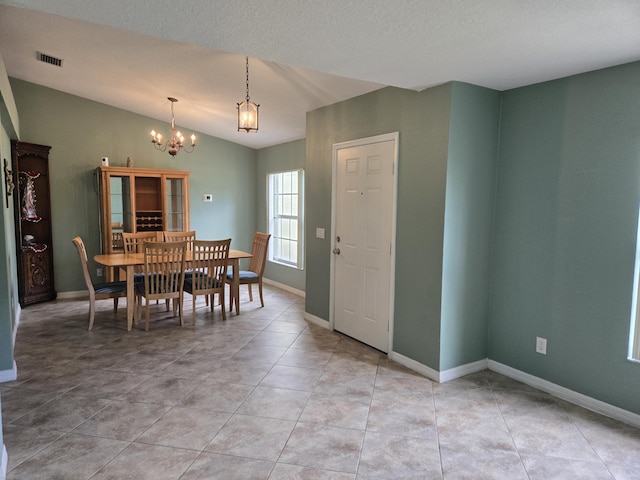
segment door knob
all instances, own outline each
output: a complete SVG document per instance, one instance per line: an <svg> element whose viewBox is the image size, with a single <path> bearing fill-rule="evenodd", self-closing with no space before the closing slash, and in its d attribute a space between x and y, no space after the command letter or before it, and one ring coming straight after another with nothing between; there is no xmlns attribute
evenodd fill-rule
<svg viewBox="0 0 640 480"><path fill-rule="evenodd" d="M336 248L333 249L333 253L337 255L341 254L340 253L340 249L336 247Z"/></svg>

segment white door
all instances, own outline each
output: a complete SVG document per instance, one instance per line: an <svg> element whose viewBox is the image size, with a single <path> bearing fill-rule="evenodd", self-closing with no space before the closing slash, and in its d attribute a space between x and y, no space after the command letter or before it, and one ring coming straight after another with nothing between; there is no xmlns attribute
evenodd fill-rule
<svg viewBox="0 0 640 480"><path fill-rule="evenodd" d="M389 332L392 302L392 264L394 256L395 220L395 174L397 134L391 134L358 141L334 145L334 196L333 281L334 329L385 352L389 350Z"/></svg>

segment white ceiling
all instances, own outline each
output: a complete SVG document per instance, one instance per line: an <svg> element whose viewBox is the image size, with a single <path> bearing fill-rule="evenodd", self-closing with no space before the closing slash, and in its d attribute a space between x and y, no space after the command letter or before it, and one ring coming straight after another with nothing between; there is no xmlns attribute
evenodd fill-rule
<svg viewBox="0 0 640 480"><path fill-rule="evenodd" d="M175 111L177 124L189 133L191 129L255 148L272 145L305 137L305 112L390 85L417 90L454 80L503 90L624 63L640 60L640 0L165 0L0 0L0 50L8 75L159 119L167 124L171 113L167 96L179 98ZM250 99L260 104L260 131L254 135L236 131L236 106L245 96L245 54L250 56ZM64 59L62 69L36 61L36 50ZM168 132L160 122L158 130Z"/></svg>

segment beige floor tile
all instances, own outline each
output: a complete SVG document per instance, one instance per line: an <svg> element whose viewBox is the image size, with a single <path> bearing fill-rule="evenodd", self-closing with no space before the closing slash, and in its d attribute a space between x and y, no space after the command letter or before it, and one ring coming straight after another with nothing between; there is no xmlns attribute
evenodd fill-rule
<svg viewBox="0 0 640 480"><path fill-rule="evenodd" d="M169 406L147 403L136 403L124 401L112 401L110 404L75 428L72 432L81 434L121 440L132 441L169 410Z"/></svg>
<svg viewBox="0 0 640 480"><path fill-rule="evenodd" d="M279 463L275 467L268 480L354 480L355 476L351 474L330 471Z"/></svg>
<svg viewBox="0 0 640 480"><path fill-rule="evenodd" d="M524 456L523 461L529 480L613 480L614 478L606 467L600 461L594 461L588 462L563 458L541 457L534 457ZM626 478L622 476L618 478Z"/></svg>
<svg viewBox="0 0 640 480"><path fill-rule="evenodd" d="M458 446L454 448L444 445L441 447L442 467L445 479L459 479L463 478L489 480L529 480L519 455L514 449L510 451L491 449L484 449L480 447L472 446L466 447Z"/></svg>
<svg viewBox="0 0 640 480"><path fill-rule="evenodd" d="M299 419L300 422L307 423L362 430L366 428L367 421L371 400L369 396L329 395L314 393L309 399Z"/></svg>
<svg viewBox="0 0 640 480"><path fill-rule="evenodd" d="M313 391L318 380L322 374L322 370L315 368L298 367L281 365L275 365L261 381L259 386L282 388L294 390Z"/></svg>
<svg viewBox="0 0 640 480"><path fill-rule="evenodd" d="M205 448L205 451L210 452L270 461L276 462L295 425L293 421L236 414L231 417Z"/></svg>
<svg viewBox="0 0 640 480"><path fill-rule="evenodd" d="M230 413L184 407L173 407L136 439L136 443L143 443L196 450L201 451L211 440L231 417Z"/></svg>
<svg viewBox="0 0 640 480"><path fill-rule="evenodd" d="M440 459L440 454L437 441L433 439L412 438L368 431L365 437L360 460L357 472L359 477L391 479L400 478L429 480L442 478Z"/></svg>
<svg viewBox="0 0 640 480"><path fill-rule="evenodd" d="M356 473L364 432L360 430L347 429L311 424L298 423L290 437L280 457L279 462L301 466L347 473Z"/></svg>
<svg viewBox="0 0 640 480"><path fill-rule="evenodd" d="M65 435L20 464L9 472L7 480L51 480L55 479L74 480L85 480L93 477L98 470L109 462L128 446L128 442L103 438L72 434Z"/></svg>
<svg viewBox="0 0 640 480"><path fill-rule="evenodd" d="M237 413L258 416L288 420L297 420L302 412L312 392L258 386L253 391L237 410Z"/></svg>
<svg viewBox="0 0 640 480"><path fill-rule="evenodd" d="M210 453L202 453L179 480L265 480L269 478L269 475L273 467L273 463L261 460Z"/></svg>
<svg viewBox="0 0 640 480"><path fill-rule="evenodd" d="M110 462L96 473L90 480L121 480L126 478L137 479L172 480L179 478L192 464L199 454L197 451L145 444L131 443Z"/></svg>

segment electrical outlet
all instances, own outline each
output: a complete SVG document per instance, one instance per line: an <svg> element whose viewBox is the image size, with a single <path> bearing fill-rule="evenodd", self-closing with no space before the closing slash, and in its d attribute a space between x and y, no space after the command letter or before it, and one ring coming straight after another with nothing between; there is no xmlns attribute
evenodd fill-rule
<svg viewBox="0 0 640 480"><path fill-rule="evenodd" d="M213 202L213 194L203 194L202 196L203 202Z"/></svg>
<svg viewBox="0 0 640 480"><path fill-rule="evenodd" d="M541 354L546 355L547 347L547 339L545 338L540 337L536 337L536 352Z"/></svg>
<svg viewBox="0 0 640 480"><path fill-rule="evenodd" d="M99 267L97 269L97 275L98 277L102 277L103 275L103 268Z"/></svg>

